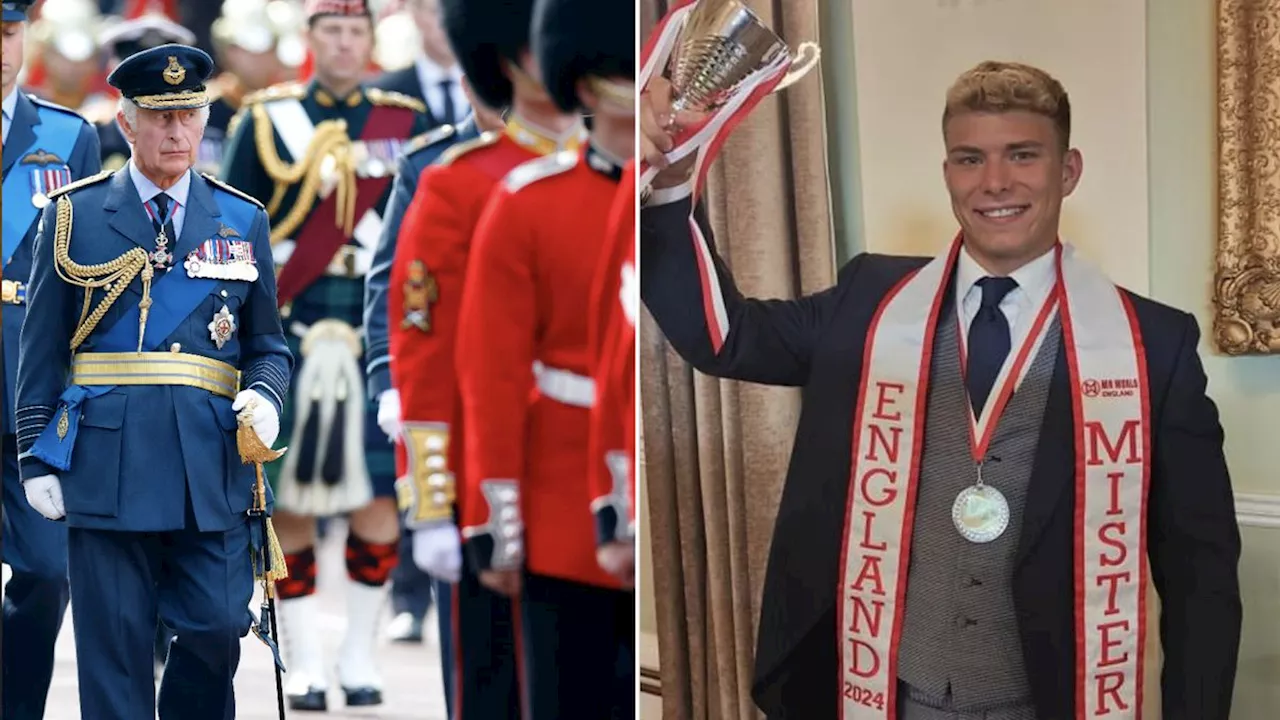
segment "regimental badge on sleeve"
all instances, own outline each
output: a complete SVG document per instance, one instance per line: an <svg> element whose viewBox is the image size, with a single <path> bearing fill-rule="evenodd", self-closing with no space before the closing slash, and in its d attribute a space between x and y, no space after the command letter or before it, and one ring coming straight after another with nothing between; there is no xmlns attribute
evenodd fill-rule
<svg viewBox="0 0 1280 720"><path fill-rule="evenodd" d="M259 276L253 244L249 241L240 238L239 232L223 224L216 236L207 240L188 254L184 262L184 266L190 278L208 278L224 280L256 281Z"/></svg>
<svg viewBox="0 0 1280 720"><path fill-rule="evenodd" d="M424 263L420 260L413 260L408 269L408 277L404 284L404 315L401 325L402 329L416 328L427 334L431 331L430 305L438 299L438 287L434 277L429 273Z"/></svg>
<svg viewBox="0 0 1280 720"><path fill-rule="evenodd" d="M32 205L38 209L42 209L49 204L49 195L59 188L72 182L71 168L58 156L42 149L38 149L22 158L21 164L29 166Z"/></svg>

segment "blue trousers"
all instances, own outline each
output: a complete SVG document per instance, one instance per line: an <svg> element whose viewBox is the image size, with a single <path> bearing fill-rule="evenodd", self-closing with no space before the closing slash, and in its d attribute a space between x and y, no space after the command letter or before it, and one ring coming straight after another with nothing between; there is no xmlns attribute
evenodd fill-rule
<svg viewBox="0 0 1280 720"><path fill-rule="evenodd" d="M40 515L27 501L20 482L14 435L4 435L1 441L3 477L3 562L10 565L13 575L4 590L1 663L3 680L0 716L7 720L40 720L43 716L54 666L54 648L65 613L68 598L67 579L67 528Z"/></svg>
<svg viewBox="0 0 1280 720"><path fill-rule="evenodd" d="M187 530L153 533L105 531L71 528L69 535L69 567L83 720L131 720L154 717L157 709L161 720L232 720L235 716L233 680L240 658L240 643L250 627L249 605L253 591L249 528L247 523L227 532L200 533L190 521ZM152 666L157 615L174 632L158 697L154 688Z"/></svg>

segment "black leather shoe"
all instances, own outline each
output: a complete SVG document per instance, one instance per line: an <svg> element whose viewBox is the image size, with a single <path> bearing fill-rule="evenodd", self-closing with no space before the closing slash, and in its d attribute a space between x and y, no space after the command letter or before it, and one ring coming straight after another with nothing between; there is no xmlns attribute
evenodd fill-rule
<svg viewBox="0 0 1280 720"><path fill-rule="evenodd" d="M312 711L327 712L327 704L326 693L322 690L312 688L307 693L300 695L291 695L287 696L288 705L292 710L305 711Z"/></svg>
<svg viewBox="0 0 1280 720"><path fill-rule="evenodd" d="M342 687L346 697L346 705L350 707L358 707L379 705L383 703L382 695L379 689L369 687L355 688L350 688Z"/></svg>

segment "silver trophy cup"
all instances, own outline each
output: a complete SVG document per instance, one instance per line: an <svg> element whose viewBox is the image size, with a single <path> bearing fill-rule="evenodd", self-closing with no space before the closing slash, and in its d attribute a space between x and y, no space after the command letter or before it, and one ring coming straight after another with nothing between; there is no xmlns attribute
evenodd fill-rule
<svg viewBox="0 0 1280 720"><path fill-rule="evenodd" d="M726 104L753 73L773 63L779 55L790 54L790 48L753 12L739 0L700 0L696 8L691 12L669 59L666 73L673 86L673 112L692 110L702 112L714 111ZM775 88L775 92L795 82L816 65L819 47L813 43L802 43L787 75ZM806 53L810 56L803 62L798 62Z"/></svg>

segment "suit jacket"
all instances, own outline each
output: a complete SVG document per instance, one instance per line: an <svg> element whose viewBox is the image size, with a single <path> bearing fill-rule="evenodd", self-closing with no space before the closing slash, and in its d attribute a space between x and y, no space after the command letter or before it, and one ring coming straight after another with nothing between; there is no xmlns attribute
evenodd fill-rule
<svg viewBox="0 0 1280 720"><path fill-rule="evenodd" d="M746 299L738 292L725 265L712 253L730 329L719 352L713 351L703 314L702 284L688 226L688 199L642 211L641 296L672 345L698 370L715 376L802 388L803 405L771 547L758 635L753 697L770 718L835 718L838 710L836 599L851 455L852 426L867 329L878 304L895 283L929 259L860 254L843 267L833 288L793 301ZM1237 571L1240 543L1216 406L1205 394L1206 378L1196 351L1199 333L1193 316L1130 293L1142 335L1149 376L1154 459L1150 484L1148 549L1154 583L1163 603L1159 627L1165 655L1161 683L1164 718L1228 719L1242 622ZM1063 350L1057 359L1028 496L1012 582L1024 659L1038 716L1044 720L1075 718L1075 663L1073 583L1074 438L1068 370Z"/></svg>
<svg viewBox="0 0 1280 720"><path fill-rule="evenodd" d="M97 173L100 169L98 136L91 125L81 120L78 136L71 154L62 166L53 165L43 166L23 162L23 155L35 137L35 127L42 123L40 115L50 113L75 114L70 110L28 95L19 89L9 137L3 148L3 176L6 180L12 172L28 174L42 170L69 169L72 181ZM20 329L26 314L26 305L5 305L0 314L0 352L3 356L4 379L0 386L0 434L13 434L19 338ZM38 223L33 219L18 247L3 268L3 279L26 283L30 275L33 243Z"/></svg>
<svg viewBox="0 0 1280 720"><path fill-rule="evenodd" d="M62 474L27 453L58 407L71 364L70 341L78 325L84 291L60 279L53 257L57 201L46 208L36 240L28 316L21 338L21 358L18 371L18 439L22 477L59 474L70 526L121 531L164 531L185 528L187 495L200 531L224 531L244 521L256 479L253 467L240 462L235 442L236 422L231 399L191 386L119 386L84 403L70 468ZM249 204L251 227L233 229L251 243L259 271L257 281L217 280L197 307L162 341L162 351L174 348L229 364L241 371L240 387L257 390L280 410L294 362L284 339L278 313L266 214L254 200L193 174L182 230L173 248L175 263L156 283L190 282L182 259L209 239L218 237L225 220L215 195L230 194L229 202ZM153 251L156 234L127 168L68 191L74 214L69 251L72 260L83 265L109 262L137 246ZM141 301L141 281L135 278L76 352L92 352L123 313ZM231 312L236 329L219 349L208 326L224 306ZM93 293L95 308L104 295L99 289Z"/></svg>
<svg viewBox="0 0 1280 720"><path fill-rule="evenodd" d="M427 119L426 127L434 127L445 124L443 120L436 117L432 111L432 103L427 99L418 74L416 64L412 64L405 68L384 73L373 80L369 86L389 91L397 92L422 101L426 107L425 115Z"/></svg>

